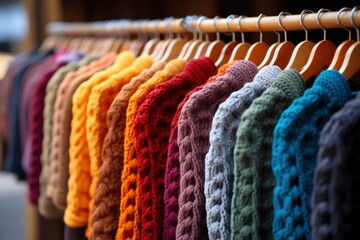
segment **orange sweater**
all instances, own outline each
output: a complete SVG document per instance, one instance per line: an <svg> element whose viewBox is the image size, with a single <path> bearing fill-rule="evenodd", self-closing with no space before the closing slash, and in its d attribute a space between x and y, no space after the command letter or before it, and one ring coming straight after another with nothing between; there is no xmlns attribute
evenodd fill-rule
<svg viewBox="0 0 360 240"><path fill-rule="evenodd" d="M134 54L130 52L122 52L117 58L114 64L105 70L95 74L87 81L81 84L74 94L73 97L73 116L71 124L70 143L69 156L70 154L70 164L77 166L70 170L70 176L68 184L69 190L67 197L67 207L65 211L64 220L67 225L74 228L86 226L88 222L89 208L88 210L90 198L89 195L89 190L91 182L89 152L86 134L86 111L87 105L92 88L96 85L106 80L113 75L121 71L125 68L131 65L135 58Z"/></svg>
<svg viewBox="0 0 360 240"><path fill-rule="evenodd" d="M124 144L124 163L121 181L122 179L119 226L115 240L134 239L140 239L139 193L137 188L138 184L137 177L137 167L135 149L134 121L138 109L145 99L148 93L155 89L157 85L170 79L182 71L186 63L182 60L177 59L169 62L164 69L158 72L150 79L139 87L139 88L130 99L126 114L126 124Z"/></svg>
<svg viewBox="0 0 360 240"><path fill-rule="evenodd" d="M87 232L88 237L91 229L91 218L93 211L93 201L98 174L99 169L102 164L101 153L104 139L108 130L106 119L107 113L113 100L120 91L122 87L130 81L132 77L137 76L143 70L150 67L153 62L152 58L149 56L141 56L135 60L131 66L112 76L107 80L93 87L87 106L86 125L86 134L88 143L90 160L90 165L91 183L90 187L89 220Z"/></svg>

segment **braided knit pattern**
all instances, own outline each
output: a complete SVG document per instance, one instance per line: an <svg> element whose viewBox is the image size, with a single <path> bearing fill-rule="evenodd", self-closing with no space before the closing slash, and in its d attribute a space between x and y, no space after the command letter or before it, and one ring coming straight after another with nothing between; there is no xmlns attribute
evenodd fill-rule
<svg viewBox="0 0 360 240"><path fill-rule="evenodd" d="M189 99L182 109L179 121L178 137L180 169L180 187L179 206L178 223L176 231L176 239L208 239L206 221L204 186L204 167L205 155L208 151L209 145L209 135L212 118L216 111L220 103L224 101L232 92L238 90L247 82L251 81L257 72L257 68L253 63L246 61L238 61L226 71L225 75L218 78L214 83L207 85L201 90L191 95Z"/></svg>
<svg viewBox="0 0 360 240"><path fill-rule="evenodd" d="M180 116L181 110L184 105L188 100L192 94L196 92L201 90L207 84L211 83L217 79L220 76L224 75L226 70L235 62L227 63L220 67L217 74L209 78L205 84L198 86L186 94L182 102L178 105L177 110L172 121L170 129L171 129L168 147L168 153L166 162L165 177L164 184L165 182L164 201L164 219L163 236L163 240L175 240L176 234L177 219L178 213L179 183L180 179L179 160L179 148L177 143L178 133L178 121Z"/></svg>
<svg viewBox="0 0 360 240"><path fill-rule="evenodd" d="M46 88L45 102L43 115L44 121L43 127L43 131L42 152L41 157L42 169L40 177L40 195L38 205L39 213L45 217L50 218L62 218L64 212L58 210L53 203L51 198L46 195L46 191L50 178L50 158L51 150L52 132L53 120L54 106L56 97L56 93L59 86L69 72L75 71L79 68L81 64L85 64L92 60L86 57L79 62L69 64L61 68L52 76L47 85Z"/></svg>
<svg viewBox="0 0 360 240"><path fill-rule="evenodd" d="M64 207L66 204L68 190L69 170L69 138L71 131L72 109L72 98L78 86L82 83L90 78L94 74L99 71L103 70L108 67L115 61L116 55L112 53L103 56L98 60L92 62L88 65L80 68L77 75L71 82L67 87L62 108L58 110L62 119L59 125L56 138L60 139L58 149L59 147L59 154L60 158L59 165L59 172L57 182L57 187L54 193L53 197L58 203L62 203ZM86 71L82 71L83 68Z"/></svg>
<svg viewBox="0 0 360 240"><path fill-rule="evenodd" d="M146 96L160 84L170 79L182 71L185 66L185 61L178 59L170 61L163 70L156 72L153 77L139 87L137 91L131 96L126 113L126 123L124 143L124 165L121 178L122 185L121 186L120 211L119 227L117 231L116 240L133 239L141 239L140 235L141 229L141 220L139 204L140 200L137 175L138 170L137 165L137 157L135 151L135 140L134 123L137 112L142 103L145 101Z"/></svg>
<svg viewBox="0 0 360 240"><path fill-rule="evenodd" d="M360 105L360 95L358 94L356 98L348 102L343 108L333 115L329 121L325 125L320 137L318 154L314 177L314 188L312 196L312 208L311 217L312 239L353 239L359 235L360 225L359 217L360 215L360 192L357 190L360 183L360 149L358 145L360 138L360 113L359 109Z"/></svg>
<svg viewBox="0 0 360 240"><path fill-rule="evenodd" d="M328 70L321 73L316 79L313 86L304 93L304 96L294 101L287 110L283 112L274 131L273 154L272 166L276 181L276 186L274 190L274 210L273 233L275 239L311 239L310 212L310 198L313 188L313 177L318 147L317 146L321 130L332 114L341 108L350 97L350 88L347 82L341 74L334 70Z"/></svg>
<svg viewBox="0 0 360 240"><path fill-rule="evenodd" d="M291 103L296 98L302 95L305 87L304 83L300 75L295 70L285 70L279 74L275 81L269 88L265 90L261 96L254 100L248 109L242 115L237 133L237 137L234 152L234 182L231 212L231 239L272 239L271 229L273 216L273 212L272 201L273 197L272 192L275 182L271 172L271 149L273 130L281 114Z"/></svg>
<svg viewBox="0 0 360 240"><path fill-rule="evenodd" d="M261 95L264 90L269 87L281 70L281 69L275 66L269 66L259 71L254 78L253 82L245 84L244 87L237 91L232 93L228 99L220 105L214 116L210 133L210 144L209 151L206 155L205 160L205 189L207 220L207 226L209 230L209 239L230 239L230 210L233 185L233 179L234 163L233 153L236 136L236 132L240 123L240 119L243 113L250 105L254 99Z"/></svg>
<svg viewBox="0 0 360 240"><path fill-rule="evenodd" d="M99 238L104 239L114 239L115 237L119 221L120 211L119 207L120 203L121 175L123 167L124 147L124 139L126 119L126 111L131 96L135 93L139 86L148 80L158 71L162 70L165 65L165 62L155 62L150 69L145 70L138 76L132 78L130 82L123 87L112 103L107 114L107 122L108 132L105 137L102 152L102 160L103 162L99 170L94 199L94 209L92 219L92 230L90 234L91 239Z"/></svg>
<svg viewBox="0 0 360 240"><path fill-rule="evenodd" d="M129 52L122 52L117 58L114 65L103 71L96 73L87 81L81 84L73 96L73 109L72 107L73 116L71 124L70 145L69 153L70 155L70 161L73 167L70 171L69 184L68 182L69 191L67 197L67 207L65 211L64 220L67 225L71 227L80 227L84 226L88 223L89 211L88 207L90 199L89 192L91 181L89 152L86 134L86 110L92 87L106 80L111 76L131 65L135 58L133 54Z"/></svg>
<svg viewBox="0 0 360 240"><path fill-rule="evenodd" d="M170 126L178 105L182 101L186 94L197 86L203 84L208 78L216 73L216 67L210 58L203 57L198 59L190 61L185 68L183 72L177 75L170 80L161 84L149 94L139 110L135 120L135 127L136 149L138 170L139 184L140 203L142 214L142 230L141 235L142 239L162 239L164 203L163 199L164 189L164 180L166 159L168 143L170 132Z"/></svg>
<svg viewBox="0 0 360 240"><path fill-rule="evenodd" d="M59 183L64 181L61 177L62 161L63 163L62 154L61 144L62 138L62 128L64 108L66 100L66 94L71 83L78 75L83 74L89 71L89 65L84 65L74 72L69 72L59 86L57 90L55 102L54 106L53 121L50 158L51 159L50 166L50 176L49 183L47 187L47 193L51 198L53 202L58 209L65 210L66 206L66 198L67 186ZM94 65L93 61L90 65Z"/></svg>
<svg viewBox="0 0 360 240"><path fill-rule="evenodd" d="M42 140L43 136L43 115L46 86L52 75L62 66L67 62L62 62L58 63L54 61L52 67L48 69L48 71L43 73L43 74L35 86L31 96L30 115L29 119L30 121L30 139L31 143L30 162L30 166L28 178L30 199L30 203L36 204L40 195L40 183L39 181L42 167L41 164Z"/></svg>
<svg viewBox="0 0 360 240"><path fill-rule="evenodd" d="M112 102L123 86L129 82L131 78L140 74L142 70L150 67L153 62L152 58L149 56L141 56L134 61L131 66L112 76L107 80L93 87L89 100L87 108L87 117L86 124L88 145L89 147L91 182L90 189L89 194L90 192L89 212L90 212L87 232L91 231L92 225L92 221L96 221L97 219L92 220L93 208L93 201L98 175L98 171L102 163L101 154L104 139L107 132L106 118L108 109L109 109ZM96 211L102 211L101 208Z"/></svg>

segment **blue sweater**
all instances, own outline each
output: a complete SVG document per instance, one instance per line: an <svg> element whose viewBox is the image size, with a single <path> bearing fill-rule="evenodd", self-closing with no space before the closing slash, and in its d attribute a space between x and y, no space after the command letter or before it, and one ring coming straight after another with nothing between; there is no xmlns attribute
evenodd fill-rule
<svg viewBox="0 0 360 240"><path fill-rule="evenodd" d="M312 88L306 90L303 96L292 103L288 109L283 112L275 128L272 155L272 165L276 183L274 191L274 212L273 229L274 239L311 239L310 216L310 200L313 187L313 176L316 160L319 136L322 129L333 113L341 108L351 96L350 89L347 81L341 74L334 70L325 70L317 78Z"/></svg>

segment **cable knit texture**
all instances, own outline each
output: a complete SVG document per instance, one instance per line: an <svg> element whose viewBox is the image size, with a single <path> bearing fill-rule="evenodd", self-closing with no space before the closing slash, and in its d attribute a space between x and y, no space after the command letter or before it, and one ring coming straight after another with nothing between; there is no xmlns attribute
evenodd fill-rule
<svg viewBox="0 0 360 240"><path fill-rule="evenodd" d="M224 76L220 77L213 83L206 86L201 90L191 95L189 99L182 109L179 121L178 137L180 169L180 187L179 206L178 223L176 231L176 239L208 239L208 234L206 224L205 199L204 192L204 167L205 155L208 151L209 145L209 135L212 119L219 105L233 92L243 87L244 84L251 81L257 72L256 64L246 61L239 61L229 68Z"/></svg>
<svg viewBox="0 0 360 240"><path fill-rule="evenodd" d="M196 92L201 90L207 84L211 83L217 79L220 76L224 75L226 70L235 62L231 62L223 65L218 71L218 73L207 80L207 82L199 86L188 92L182 101L178 106L170 127L171 130L169 140L164 181L165 185L164 198L164 216L163 239L166 240L174 240L176 236L176 231L178 211L179 207L178 207L180 171L179 168L179 150L177 142L178 132L178 122L182 108L192 94Z"/></svg>
<svg viewBox="0 0 360 240"><path fill-rule="evenodd" d="M29 135L31 144L30 159L30 166L28 178L30 199L30 203L36 204L40 195L40 180L39 182L42 167L41 164L42 140L43 136L43 114L45 99L46 86L52 75L61 67L67 63L67 61L63 61L58 58L62 58L61 54L55 54L54 57L54 61L52 66L47 69L35 85L32 93L30 107L30 115L29 117L30 129Z"/></svg>
<svg viewBox="0 0 360 240"><path fill-rule="evenodd" d="M230 239L230 210L232 193L234 164L233 152L236 138L236 132L240 123L240 119L243 113L250 105L254 99L261 95L263 91L267 89L275 79L277 75L281 72L281 69L275 66L269 66L259 71L252 82L245 84L243 88L231 94L229 98L219 106L212 121L210 136L210 147L205 159L205 189L207 220L207 224L209 235L209 239Z"/></svg>
<svg viewBox="0 0 360 240"><path fill-rule="evenodd" d="M316 79L312 88L308 89L304 94L304 96L294 101L287 110L283 112L274 131L273 156L272 164L276 182L276 186L274 190L274 212L273 233L275 239L311 239L310 214L310 198L313 187L313 176L320 132L333 113L340 109L350 97L350 88L347 82L341 74L334 70L322 71Z"/></svg>
<svg viewBox="0 0 360 240"><path fill-rule="evenodd" d="M112 76L107 80L94 86L90 95L87 108L86 132L89 150L90 162L91 184L89 194L90 192L89 212L90 212L87 232L87 236L89 236L92 227L93 199L98 175L98 171L102 163L101 154L104 139L107 132L106 120L107 112L112 102L123 86L129 82L131 78L140 74L142 70L150 67L153 62L152 58L149 56L141 56L134 61L131 66Z"/></svg>
<svg viewBox="0 0 360 240"><path fill-rule="evenodd" d="M46 195L47 186L49 182L50 176L50 160L52 128L53 122L54 105L56 97L56 93L59 86L69 72L76 71L82 64L86 64L93 59L86 57L79 62L69 64L59 69L51 78L48 83L46 87L45 101L44 106L43 119L44 117L43 132L42 151L41 158L42 168L40 178L40 195L38 203L38 207L39 213L43 216L47 218L63 218L63 211L58 210L53 203L51 198Z"/></svg>
<svg viewBox="0 0 360 240"><path fill-rule="evenodd" d="M189 62L182 73L168 81L159 85L156 89L149 94L144 102L139 109L135 122L136 153L137 157L139 184L140 203L142 215L142 227L141 238L150 240L162 238L164 204L163 200L164 188L164 181L166 158L171 122L176 111L178 105L183 99L187 93L197 86L203 84L208 78L216 73L216 68L211 59L203 57Z"/></svg>
<svg viewBox="0 0 360 240"><path fill-rule="evenodd" d="M120 214L119 225L116 236L116 240L131 239L141 239L140 234L141 228L140 217L138 184L137 175L137 165L135 149L134 121L138 110L141 105L145 100L146 96L160 84L170 79L182 71L185 66L185 61L178 59L169 62L164 68L164 69L158 72L150 79L139 87L139 89L134 93L130 99L126 114L126 123L124 143L124 166L121 178L122 186L121 184Z"/></svg>
<svg viewBox="0 0 360 240"><path fill-rule="evenodd" d="M70 152L70 161L73 165L73 169L70 169L69 190L67 197L67 206L64 217L64 220L67 225L71 227L81 227L87 225L89 214L89 200L90 202L89 190L91 182L89 152L86 134L86 111L87 105L92 88L97 84L106 80L111 76L119 72L130 65L134 61L135 57L132 53L126 51L121 53L117 58L114 65L103 71L96 73L87 81L81 84L73 96L73 116L71 124L70 145L69 154Z"/></svg>
<svg viewBox="0 0 360 240"><path fill-rule="evenodd" d="M354 100L350 101L339 111L333 115L322 131L319 142L319 150L317 156L317 160L314 177L314 189L312 195L312 208L311 217L312 239L355 239L359 235L360 227L360 193L358 189L360 182L360 149L358 145L360 138L360 94Z"/></svg>
<svg viewBox="0 0 360 240"><path fill-rule="evenodd" d="M271 229L273 216L272 191L275 184L274 177L271 171L271 146L273 139L273 130L281 114L291 103L296 98L302 95L305 88L305 85L299 73L293 70L285 70L279 74L275 81L259 98L255 99L248 109L242 115L237 133L234 151L234 182L231 212L231 239L272 239Z"/></svg>
<svg viewBox="0 0 360 240"><path fill-rule="evenodd" d="M57 137L60 141L58 146L60 159L59 164L59 171L57 183L57 188L53 197L56 201L60 203L65 207L67 203L66 204L68 190L69 170L69 138L71 131L72 109L72 99L75 92L79 85L86 81L94 74L110 66L114 62L116 55L112 53L104 55L100 60L94 61L90 64L84 67L85 72L80 69L78 74L71 82L68 86L65 93L64 98L63 106L60 112L61 119L57 133Z"/></svg>
<svg viewBox="0 0 360 240"><path fill-rule="evenodd" d="M165 66L165 62L155 62L150 69L146 69L138 76L132 78L130 82L123 87L112 103L107 114L107 123L108 131L104 140L102 152L102 164L99 170L94 199L94 209L92 219L92 230L90 234L90 239L107 239L111 240L115 238L119 221L120 211L119 207L120 203L121 175L123 167L124 149L124 138L126 122L126 112L130 98L136 91L140 85L148 80L158 71L162 70Z"/></svg>

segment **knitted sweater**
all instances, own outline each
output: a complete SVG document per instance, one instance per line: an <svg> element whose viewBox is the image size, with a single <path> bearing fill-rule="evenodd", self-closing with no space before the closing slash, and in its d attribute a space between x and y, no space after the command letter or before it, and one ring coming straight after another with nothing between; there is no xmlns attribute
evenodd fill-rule
<svg viewBox="0 0 360 240"><path fill-rule="evenodd" d="M229 68L224 76L220 77L213 83L206 86L201 90L191 95L189 99L182 109L179 121L178 137L180 169L180 187L179 206L178 223L176 231L176 239L206 239L207 235L204 188L204 159L209 147L209 135L212 118L216 111L220 103L224 101L232 92L242 88L245 83L251 81L255 75L257 71L256 65L247 61L239 61Z"/></svg>
<svg viewBox="0 0 360 240"><path fill-rule="evenodd" d="M80 67L74 74L67 74L73 77L64 79L58 89L57 96L55 103L53 126L51 160L51 177L48 187L52 187L52 192L51 196L54 203L58 208L63 210L66 208L67 200L69 172L69 139L71 124L71 107L72 97L74 93L73 88L74 90L73 84L79 82L76 86L88 79L93 74L113 62L115 55L113 54L107 54L100 59L92 62L85 66Z"/></svg>
<svg viewBox="0 0 360 240"><path fill-rule="evenodd" d="M93 87L88 103L87 109L86 132L89 150L90 162L91 184L89 194L90 192L89 212L88 237L92 226L91 222L93 199L98 175L98 171L102 163L101 154L104 139L107 132L106 120L107 112L113 100L123 86L129 82L131 78L140 74L142 70L150 67L153 62L152 58L149 56L141 56L135 60L131 66L112 76L108 80Z"/></svg>
<svg viewBox="0 0 360 240"><path fill-rule="evenodd" d="M120 201L121 175L123 167L124 147L124 140L126 117L126 112L130 98L136 91L140 85L148 80L158 71L162 70L165 66L165 62L155 62L151 68L143 71L139 76L133 77L131 81L122 88L120 92L116 97L110 107L107 114L107 123L108 131L104 140L102 152L102 164L99 170L94 199L93 211L91 223L93 227L89 237L92 239L100 238L103 239L114 239L116 235L116 231L118 226L120 213Z"/></svg>
<svg viewBox="0 0 360 240"><path fill-rule="evenodd" d="M40 195L38 203L38 207L39 213L45 217L50 218L62 218L63 212L58 210L53 203L51 199L47 196L46 191L50 178L50 155L51 149L52 127L53 121L54 105L56 97L56 93L58 88L62 81L69 72L76 71L82 64L86 64L94 58L85 57L79 62L69 64L59 69L52 77L49 81L46 87L46 91L44 107L43 118L44 118L43 131L42 151L41 158L42 168L40 178Z"/></svg>
<svg viewBox="0 0 360 240"><path fill-rule="evenodd" d="M347 82L341 74L334 70L328 70L321 73L316 79L312 88L308 89L304 94L304 96L294 101L291 105L281 116L274 132L273 153L273 158L272 163L276 181L276 186L274 190L274 212L273 233L275 239L311 239L310 214L310 196L313 189L313 174L316 161L317 145L320 133L324 125L333 113L340 109L350 97L350 88Z"/></svg>
<svg viewBox="0 0 360 240"><path fill-rule="evenodd" d="M210 58L202 58L193 60L188 63L183 72L170 80L161 84L153 91L149 94L139 110L135 120L135 127L136 149L138 170L139 184L140 203L142 215L142 226L141 239L162 239L164 203L163 201L164 187L164 179L167 149L171 122L178 105L183 99L188 92L197 86L203 84L208 78L216 73L216 67Z"/></svg>
<svg viewBox="0 0 360 240"><path fill-rule="evenodd" d="M271 149L273 130L281 114L291 103L296 98L302 95L305 88L304 82L298 72L291 70L285 70L278 75L275 81L259 98L255 99L248 109L243 113L237 133L237 137L234 152L234 182L231 212L231 239L238 239L246 238L253 239L272 239L271 226L273 217L272 196L272 192L274 185L274 178L271 172Z"/></svg>
<svg viewBox="0 0 360 240"><path fill-rule="evenodd" d="M69 196L67 199L67 206L64 217L65 223L71 227L78 227L85 226L88 221L89 211L88 207L90 199L89 190L91 182L90 167L90 163L88 145L86 137L86 110L89 97L93 86L108 79L110 76L119 72L130 65L135 58L133 54L129 52L122 52L117 58L114 64L106 70L96 73L87 81L81 84L73 96L73 116L71 124L70 145L69 153L70 155L70 160L76 165L81 165L81 168L74 168L70 175L68 186L69 186Z"/></svg>
<svg viewBox="0 0 360 240"><path fill-rule="evenodd" d="M319 150L317 156L317 160L314 177L314 188L312 193L311 214L312 239L355 239L359 236L360 226L359 215L360 217L360 193L358 189L360 182L359 174L360 168L360 153L358 145L360 138L360 113L359 109L360 105L360 95L358 94L356 98L348 102L343 108L333 115L323 128L319 142Z"/></svg>
<svg viewBox="0 0 360 240"><path fill-rule="evenodd" d="M164 68L164 69L158 72L150 79L139 87L137 91L132 96L130 99L126 114L126 123L124 143L124 165L121 178L122 185L121 186L120 211L119 227L117 231L116 238L117 240L130 239L140 239L140 219L139 198L137 174L137 165L135 149L134 122L137 112L140 106L144 101L147 95L160 84L170 79L182 71L185 65L185 61L177 59L169 62Z"/></svg>
<svg viewBox="0 0 360 240"><path fill-rule="evenodd" d="M171 130L169 139L167 160L166 161L165 177L164 181L165 185L164 198L164 215L163 240L171 240L175 239L176 235L177 217L178 213L179 183L180 178L179 161L179 150L177 142L178 122L182 108L192 94L196 92L201 90L207 84L211 83L217 79L220 76L224 75L226 71L234 62L228 63L220 67L217 74L209 78L206 83L202 84L186 94L185 98L182 101L178 106L170 127Z"/></svg>
<svg viewBox="0 0 360 240"><path fill-rule="evenodd" d="M47 69L40 78L35 85L31 96L30 111L29 121L30 125L30 130L29 135L31 147L30 158L30 166L28 178L29 188L29 192L30 202L37 205L38 198L40 195L40 183L39 181L42 167L41 163L41 159L43 131L43 114L46 88L47 84L51 77L59 68L68 63L70 59L65 59L66 55L60 53L53 56L53 62L52 66Z"/></svg>
<svg viewBox="0 0 360 240"><path fill-rule="evenodd" d="M220 105L213 119L210 134L210 147L205 159L205 189L207 220L207 225L209 232L209 239L230 239L230 210L232 193L234 165L233 151L235 146L236 132L240 123L240 119L244 111L249 107L253 100L262 94L274 81L276 77L282 70L275 66L269 66L259 71L252 82L245 84L243 88L231 94L229 98Z"/></svg>

